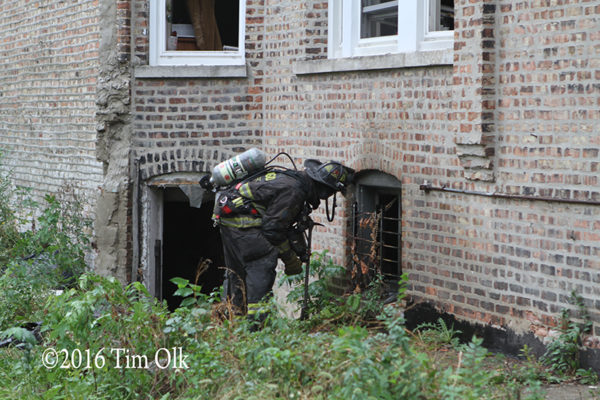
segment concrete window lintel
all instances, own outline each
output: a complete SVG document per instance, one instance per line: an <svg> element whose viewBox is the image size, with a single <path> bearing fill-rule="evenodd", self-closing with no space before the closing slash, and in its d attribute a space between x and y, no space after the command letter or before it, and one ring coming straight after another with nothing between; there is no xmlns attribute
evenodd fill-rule
<svg viewBox="0 0 600 400"><path fill-rule="evenodd" d="M179 172L166 175L162 175L153 177L149 179L146 183L147 186L152 187L158 187L162 188L167 187L178 187L181 185L199 185L200 178L201 178L209 173L183 172Z"/></svg>
<svg viewBox="0 0 600 400"><path fill-rule="evenodd" d="M189 66L150 66L144 65L135 68L134 73L136 78L159 79L163 79L168 78L172 79L181 78L243 78L247 77L246 65L225 65Z"/></svg>
<svg viewBox="0 0 600 400"><path fill-rule="evenodd" d="M418 67L440 66L453 65L453 50L433 50L431 51L420 51L409 53L392 54L331 59L309 60L299 61L294 64L293 70L296 75L303 75L342 72L394 69Z"/></svg>

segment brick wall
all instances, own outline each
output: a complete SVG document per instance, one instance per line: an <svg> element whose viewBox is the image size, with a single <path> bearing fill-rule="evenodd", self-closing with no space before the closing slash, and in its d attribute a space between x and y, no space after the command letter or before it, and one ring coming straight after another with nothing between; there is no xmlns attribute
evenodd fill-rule
<svg viewBox="0 0 600 400"><path fill-rule="evenodd" d="M134 115L132 147L140 164L141 178L146 179L158 175L175 172L197 172L210 171L216 164L242 150L262 144L263 76L264 72L263 61L264 0L247 1L246 36L246 59L249 72L247 78L215 79L194 79L190 78L168 79L136 79L133 88L133 111ZM134 6L136 19L135 32L135 55L141 65L147 65L149 48L148 30L149 7L147 2L138 0Z"/></svg>
<svg viewBox="0 0 600 400"><path fill-rule="evenodd" d="M357 170L377 169L397 177L402 183L403 270L409 273L411 294L415 299L426 300L465 319L544 336L573 290L577 290L589 305L596 336L600 336L600 266L599 205L552 203L539 200L494 198L469 194L421 191L419 185L425 181L457 190L577 199L598 200L598 127L599 99L600 7L597 1L456 1L454 65L310 74L294 74L296 62L307 60L318 62L326 56L327 13L325 1L248 1L247 52L248 79L138 79L134 87L134 149L143 165L144 177L175 171L205 171L233 151L259 144L271 154L287 150L298 162L308 158L341 160ZM351 198L340 202L335 223L326 223L323 209L315 217L327 226L316 230L315 249L329 248L338 262L346 260ZM135 9L141 18L134 41L138 60L147 60L147 9L144 1L137 1Z"/></svg>
<svg viewBox="0 0 600 400"><path fill-rule="evenodd" d="M497 36L499 61L496 72L498 91L497 101L498 169L499 179L510 185L509 190L571 198L592 198L600 201L600 188L597 177L599 156L598 121L600 117L600 85L598 81L600 74L600 4L590 1L558 2L551 7L544 6L545 2L526 2L521 4L501 3L497 16Z"/></svg>
<svg viewBox="0 0 600 400"><path fill-rule="evenodd" d="M477 4L458 1L456 21L453 109L459 111L454 125L458 151L465 142L460 139L473 129L483 133L474 143L489 151L479 154L491 162L496 182L486 183L431 175L428 179L459 189L567 199L598 200L600 195L597 178L598 140L599 87L594 80L598 75L600 47L598 2L495 2L495 8L483 0ZM433 192L405 206L406 235L404 258L415 292L444 309L466 318L545 336L562 308L571 308L567 299L574 289L583 296L590 311L596 337L600 334L599 269L600 241L595 229L600 225L599 205L547 203L543 201L492 199L484 197ZM483 54L472 64L464 51L480 34ZM466 96L460 84L472 75L475 79L474 91ZM467 179L472 170L460 159ZM591 338L586 344L597 348L598 342ZM475 14L475 20L462 19Z"/></svg>
<svg viewBox="0 0 600 400"><path fill-rule="evenodd" d="M271 153L290 149L297 158L341 159L358 170L377 169L397 177L403 184L403 269L410 274L411 294L466 319L544 336L562 308L569 307L568 296L575 289L585 298L595 325L595 336L600 334L598 254L600 245L595 229L600 226L598 206L554 203L532 200L512 200L418 190L424 180L458 189L577 199L597 199L598 128L593 125L598 116L598 85L592 81L597 78L599 45L597 4L586 2L561 5L542 2L522 2L456 1L454 68L442 67L305 75L293 75L293 64L300 59L321 58L295 47L294 40L280 41L282 34L295 39L296 32L306 32L302 23L278 29L280 18L267 19L267 43L278 43L269 53L265 83L265 146ZM342 204L337 221L317 230L316 248L330 248L338 261L344 261L350 200ZM297 9L290 1L275 1L268 4L292 15ZM321 2L306 2L307 9ZM322 211L316 219L326 222Z"/></svg>
<svg viewBox="0 0 600 400"><path fill-rule="evenodd" d="M102 169L95 156L95 95L99 61L98 56L99 29L97 0L82 0L77 2L12 0L0 2L0 147L6 154L6 168L12 169L15 183L32 188L34 197L38 199L48 192L54 192L66 182L82 189L92 203L102 176Z"/></svg>
<svg viewBox="0 0 600 400"><path fill-rule="evenodd" d="M197 172L208 171L216 164L243 149L259 145L261 141L260 120L255 120L254 101L261 93L251 93L256 88L236 80L211 82L209 87L202 82L184 79L162 81L148 80L137 80L135 88L135 113L133 147L139 158L143 179L158 175L174 172Z"/></svg>

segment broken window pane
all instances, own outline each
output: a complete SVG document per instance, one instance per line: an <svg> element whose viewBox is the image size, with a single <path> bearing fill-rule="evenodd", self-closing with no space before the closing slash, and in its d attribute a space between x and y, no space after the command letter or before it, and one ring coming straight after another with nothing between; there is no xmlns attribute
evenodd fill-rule
<svg viewBox="0 0 600 400"><path fill-rule="evenodd" d="M239 0L181 0L166 0L167 33L167 50L172 51L238 51L239 16Z"/></svg>
<svg viewBox="0 0 600 400"><path fill-rule="evenodd" d="M361 0L361 38L368 38L398 35L398 1L366 0Z"/></svg>

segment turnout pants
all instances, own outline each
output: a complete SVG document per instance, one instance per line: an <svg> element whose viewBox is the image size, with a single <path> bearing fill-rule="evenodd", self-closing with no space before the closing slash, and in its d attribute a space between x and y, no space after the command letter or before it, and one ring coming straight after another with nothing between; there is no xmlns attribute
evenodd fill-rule
<svg viewBox="0 0 600 400"><path fill-rule="evenodd" d="M223 245L225 262L227 267L224 288L226 295L241 313L255 314L260 312L261 303L271 292L275 280L278 257L278 249L270 244L262 234L260 228L255 227L249 228L237 228L221 226L220 230Z"/></svg>

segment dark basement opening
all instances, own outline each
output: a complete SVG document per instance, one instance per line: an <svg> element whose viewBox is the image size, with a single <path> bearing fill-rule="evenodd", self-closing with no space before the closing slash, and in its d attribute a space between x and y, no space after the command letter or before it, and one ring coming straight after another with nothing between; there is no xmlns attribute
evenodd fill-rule
<svg viewBox="0 0 600 400"><path fill-rule="evenodd" d="M397 178L383 172L371 170L360 173L357 178L356 185L356 195L352 211L352 223L354 256L353 261L361 266L370 266L369 276L364 276L368 281L378 274L382 274L386 287L384 291L392 297L397 291L397 284L402 272L402 234L401 183Z"/></svg>
<svg viewBox="0 0 600 400"><path fill-rule="evenodd" d="M209 259L213 261L207 270L198 277L197 285L202 286L202 292L208 295L223 284L224 276L224 263L221 240L218 229L213 227L212 214L214 202L214 194L206 193L200 208L190 207L187 196L178 188L166 188L164 192L163 213L163 238L162 287L163 299L167 301L169 309L173 310L178 307L182 300L181 297L173 295L177 288L170 280L175 277L185 278L194 284L198 267L204 260Z"/></svg>

